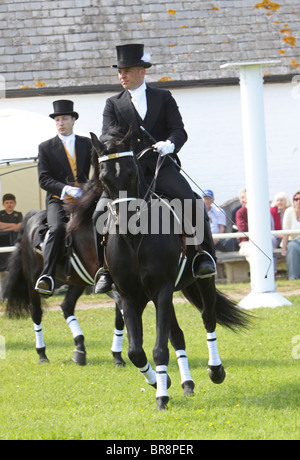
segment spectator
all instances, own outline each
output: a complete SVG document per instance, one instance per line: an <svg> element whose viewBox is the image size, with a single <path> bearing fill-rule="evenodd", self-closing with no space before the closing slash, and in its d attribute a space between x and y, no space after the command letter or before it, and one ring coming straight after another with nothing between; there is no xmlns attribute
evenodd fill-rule
<svg viewBox="0 0 300 460"><path fill-rule="evenodd" d="M247 194L246 189L241 189L239 193L239 197L240 205L233 209L232 212L231 218L233 226L233 231L237 231L237 227L233 224L236 224L236 214L239 209L243 206L246 206L247 202Z"/></svg>
<svg viewBox="0 0 300 460"><path fill-rule="evenodd" d="M288 207L292 206L291 202L287 194L283 192L276 194L270 208L271 216L271 230L282 230L283 218L285 211ZM280 245L282 240L282 236L272 235L272 242L273 248L278 248Z"/></svg>
<svg viewBox="0 0 300 460"><path fill-rule="evenodd" d="M270 208L271 216L271 230L282 230L283 217L286 209L292 205L289 198L287 194L283 192L279 192L281 193L276 194ZM273 249L280 247L282 240L282 235L272 235L272 245ZM274 256L274 268L275 274L277 271L277 260Z"/></svg>
<svg viewBox="0 0 300 460"><path fill-rule="evenodd" d="M22 222L23 217L21 212L15 211L16 203L16 199L14 195L10 193L4 194L2 199L4 210L0 210L0 247L6 247L14 245ZM0 253L0 296L1 300L3 300L2 296L4 280L7 274L7 264L10 253Z"/></svg>
<svg viewBox="0 0 300 460"><path fill-rule="evenodd" d="M246 202L244 206L242 206L237 210L236 215L236 224L239 232L248 232L248 222L247 203L247 199L246 197ZM239 253L244 256L245 256L249 263L250 249L250 245L249 241L247 237L242 237L243 238L240 238L239 248L240 246Z"/></svg>
<svg viewBox="0 0 300 460"><path fill-rule="evenodd" d="M287 208L284 214L283 221L283 229L286 230L295 229L299 229L299 233L287 235L283 235L282 242L282 255L286 256L287 268L287 273L288 279L293 280L300 278L300 191L297 191L293 197L293 206Z"/></svg>
<svg viewBox="0 0 300 460"><path fill-rule="evenodd" d="M212 190L205 190L202 195L208 214L210 222L212 234L225 233L226 227L226 215L221 209L216 206L211 206L214 202L214 195ZM214 239L215 249L225 252L232 251L236 251L238 248L237 242L235 238L231 239L227 238L225 239Z"/></svg>

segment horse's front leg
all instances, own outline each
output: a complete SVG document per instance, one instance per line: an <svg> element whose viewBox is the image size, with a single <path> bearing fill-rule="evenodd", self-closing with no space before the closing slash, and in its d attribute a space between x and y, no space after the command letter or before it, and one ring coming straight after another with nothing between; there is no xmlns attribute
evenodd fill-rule
<svg viewBox="0 0 300 460"><path fill-rule="evenodd" d="M128 340L128 356L131 361L140 371L144 376L148 384L156 388L156 374L147 359L147 357L143 348L143 335L142 314L147 302L143 302L142 308L132 301L126 298L122 298L122 305Z"/></svg>
<svg viewBox="0 0 300 460"><path fill-rule="evenodd" d="M157 407L158 409L163 410L167 408L167 404L169 400L168 389L171 385L171 381L167 373L167 368L169 361L169 356L168 341L171 328L171 316L174 311L172 300L173 294L173 287L170 285L161 289L157 297L154 301L156 309L156 342L153 351L153 357L156 367L157 389L156 393Z"/></svg>
<svg viewBox="0 0 300 460"><path fill-rule="evenodd" d="M84 291L84 287L70 285L67 292L66 296L61 306L64 316L73 336L76 348L73 353L73 361L82 366L86 365L86 352L84 344L84 336L81 329L79 324L74 314L76 303L78 299L83 292Z"/></svg>

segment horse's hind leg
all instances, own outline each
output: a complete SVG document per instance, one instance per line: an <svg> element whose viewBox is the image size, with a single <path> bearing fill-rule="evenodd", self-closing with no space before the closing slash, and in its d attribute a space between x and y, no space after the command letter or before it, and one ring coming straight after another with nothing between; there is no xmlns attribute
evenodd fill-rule
<svg viewBox="0 0 300 460"><path fill-rule="evenodd" d="M171 317L170 342L175 350L181 377L181 385L184 391L184 396L194 396L194 389L195 385L190 373L188 359L185 349L185 341L183 332L179 326L175 313L174 308Z"/></svg>
<svg viewBox="0 0 300 460"><path fill-rule="evenodd" d="M201 312L203 321L207 334L207 343L209 355L209 359L208 363L209 369L209 376L213 383L218 384L222 383L224 381L226 374L219 355L217 344L217 340L215 331L216 327L216 311L215 307L216 303L216 293L214 279L212 278L198 279L194 283L183 290L183 292L187 299L191 301Z"/></svg>
<svg viewBox="0 0 300 460"><path fill-rule="evenodd" d="M33 288L31 291L30 299L31 317L34 324L34 328L36 340L36 350L39 356L39 363L41 364L48 363L49 361L46 354L46 349L44 341L42 325L42 315L41 300L39 295Z"/></svg>
<svg viewBox="0 0 300 460"><path fill-rule="evenodd" d="M121 305L121 300L120 296L117 291L114 290L106 294L114 300L116 304L115 307L115 325L112 345L111 350L114 360L116 367L122 367L126 366L126 362L122 359L122 348L124 333L124 324L123 313Z"/></svg>
<svg viewBox="0 0 300 460"><path fill-rule="evenodd" d="M153 299L156 307L156 339L155 346L153 350L153 358L156 366L157 384L156 398L157 402L157 408L163 410L167 408L167 404L169 400L168 389L171 384L170 378L167 373L167 368L169 360L169 356L168 341L171 329L171 322L172 314L174 314L174 309L172 301L173 295L173 286L171 285L165 285L159 292L156 298Z"/></svg>
<svg viewBox="0 0 300 460"><path fill-rule="evenodd" d="M122 355L122 348L124 332L124 322L122 314L117 304L115 307L115 326L112 346L111 349L115 364L116 367L122 367L126 366L126 362L123 359L121 353Z"/></svg>
<svg viewBox="0 0 300 460"><path fill-rule="evenodd" d="M214 280L213 278L209 278L205 279L197 279L197 287L201 295L203 307L202 314L203 321L207 332L207 343L209 354L209 359L208 363L209 369L209 376L213 383L220 384L224 381L226 374L219 355L217 344L217 339L215 331L216 327L216 292Z"/></svg>
<svg viewBox="0 0 300 460"><path fill-rule="evenodd" d="M64 316L73 336L76 347L73 353L73 361L82 366L86 365L86 352L84 344L84 336L81 329L79 324L74 314L76 303L78 299L83 292L84 291L84 287L70 285L67 292L66 296L61 306Z"/></svg>

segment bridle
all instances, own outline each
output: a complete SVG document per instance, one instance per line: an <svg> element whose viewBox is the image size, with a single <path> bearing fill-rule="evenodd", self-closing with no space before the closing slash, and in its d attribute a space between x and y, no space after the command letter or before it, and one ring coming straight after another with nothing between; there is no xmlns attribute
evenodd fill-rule
<svg viewBox="0 0 300 460"><path fill-rule="evenodd" d="M114 153L99 157L98 160L99 164L103 162L120 158L125 157L134 157L134 155L133 151L125 151L127 152ZM124 202L128 202L136 199L136 197L126 197L128 198L123 198L117 199L108 204L111 211L114 215L115 214L112 209L112 206L114 206L117 204Z"/></svg>

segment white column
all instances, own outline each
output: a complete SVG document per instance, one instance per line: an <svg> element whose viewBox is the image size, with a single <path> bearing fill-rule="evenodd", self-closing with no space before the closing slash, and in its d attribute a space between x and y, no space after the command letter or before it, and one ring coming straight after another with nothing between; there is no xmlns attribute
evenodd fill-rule
<svg viewBox="0 0 300 460"><path fill-rule="evenodd" d="M228 64L221 67L239 66L240 72L240 85L245 166L249 235L251 242L250 268L251 280L251 293L242 300L239 305L244 308L254 308L262 306L274 307L291 303L276 292L271 238L270 207L269 200L268 177L264 111L262 65L272 65L275 61L261 62L244 62Z"/></svg>

